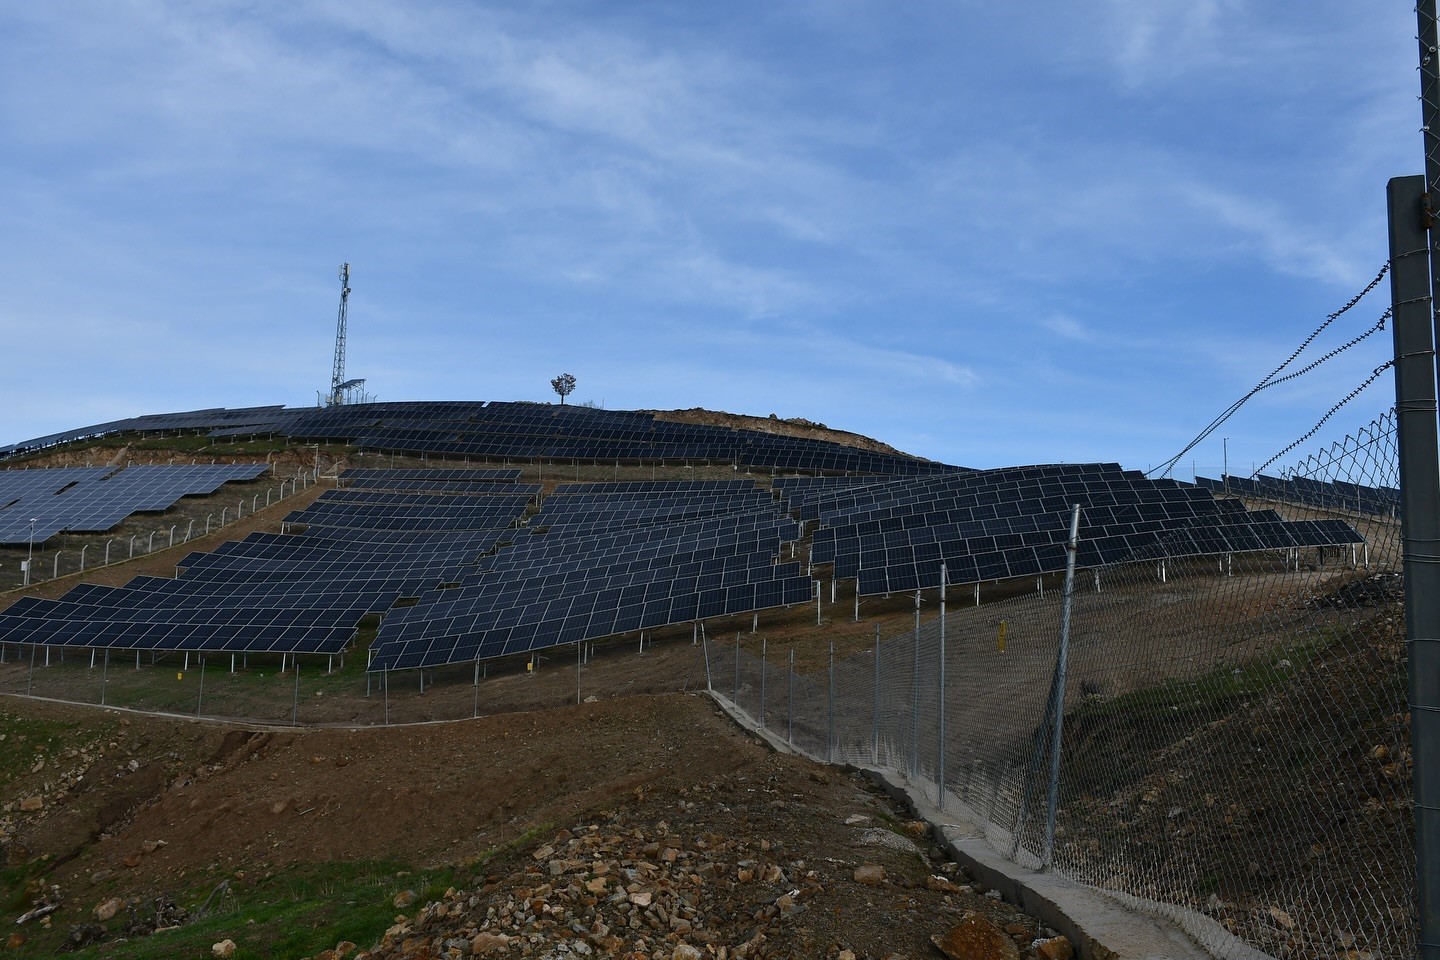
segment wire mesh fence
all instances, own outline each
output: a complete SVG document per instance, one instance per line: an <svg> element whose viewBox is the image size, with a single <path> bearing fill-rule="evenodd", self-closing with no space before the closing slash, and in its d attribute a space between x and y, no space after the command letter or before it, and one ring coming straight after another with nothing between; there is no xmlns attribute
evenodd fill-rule
<svg viewBox="0 0 1440 960"><path fill-rule="evenodd" d="M1343 519L1364 537L1363 544L1194 555L1194 539L1180 534L1116 565L1078 571L1074 584L1064 670L1059 670L1065 592L1043 577L1029 593L975 606L968 597L917 595L915 626L806 676L795 675L786 652L712 643L709 653L711 689L814 758L882 768L907 781L944 813L979 827L994 850L1025 866L1049 868L1175 921L1218 957L1397 958L1415 955L1414 842L1399 522L1387 493L1398 486L1395 422L1390 415L1294 466L1280 486L1245 504L1292 520ZM1058 705L1060 760L1051 771Z"/></svg>

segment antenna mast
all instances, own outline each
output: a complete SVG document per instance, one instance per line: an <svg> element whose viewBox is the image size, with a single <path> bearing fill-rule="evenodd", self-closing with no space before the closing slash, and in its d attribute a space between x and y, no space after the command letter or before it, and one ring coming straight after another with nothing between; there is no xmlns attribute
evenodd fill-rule
<svg viewBox="0 0 1440 960"><path fill-rule="evenodd" d="M349 280L349 266L347 261L339 267L339 277L342 287L338 311L336 341L333 366L331 389L328 401L328 405L341 405L344 401L344 388L345 378L344 374L346 345L347 303L350 291Z"/></svg>

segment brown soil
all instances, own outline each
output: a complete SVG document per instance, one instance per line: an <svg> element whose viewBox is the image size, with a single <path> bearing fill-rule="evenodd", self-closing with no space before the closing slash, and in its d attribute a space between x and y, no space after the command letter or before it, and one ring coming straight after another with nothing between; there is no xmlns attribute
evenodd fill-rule
<svg viewBox="0 0 1440 960"><path fill-rule="evenodd" d="M703 695L624 697L544 712L502 714L453 724L347 730L238 727L23 700L6 701L0 719L13 733L0 746L5 770L26 770L1 787L8 864L42 863L44 873L35 890L57 888L63 907L50 917L53 932L92 920L92 908L115 897L133 903L226 880L237 890L299 864L336 860L389 859L416 865L464 864L507 845L520 864L492 863L474 885L492 900L538 884L529 853L595 827L623 841L638 835L672 837L682 850L706 852L704 910L694 918L700 947L752 945L748 956L822 957L848 947L859 957L926 956L931 935L942 934L968 910L984 910L1028 945L1040 931L1036 924L971 884L915 831L902 839L903 814L862 778L774 752L740 733ZM432 913L413 919L431 938L475 924L485 909L451 914L442 931ZM665 958L683 938L643 928L619 930L619 946L665 943ZM64 739L14 733L15 727L38 720L64 725ZM793 890L805 890L803 910L767 913L765 908ZM870 862L885 868L878 886L857 882L854 869ZM405 942L391 941L384 956L428 956ZM236 940L262 937L237 918ZM44 797L40 811L21 812L22 799ZM756 861L777 864L780 874L753 868ZM560 934L529 930L543 944ZM645 859L643 842L629 855Z"/></svg>

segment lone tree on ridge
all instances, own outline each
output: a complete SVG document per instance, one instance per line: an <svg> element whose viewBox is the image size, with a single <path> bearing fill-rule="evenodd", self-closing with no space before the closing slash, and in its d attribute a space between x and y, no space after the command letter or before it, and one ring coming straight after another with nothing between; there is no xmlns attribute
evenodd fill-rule
<svg viewBox="0 0 1440 960"><path fill-rule="evenodd" d="M565 398L574 391L576 384L576 380L575 376L569 373L563 373L550 381L552 388L559 395L562 406L565 404Z"/></svg>

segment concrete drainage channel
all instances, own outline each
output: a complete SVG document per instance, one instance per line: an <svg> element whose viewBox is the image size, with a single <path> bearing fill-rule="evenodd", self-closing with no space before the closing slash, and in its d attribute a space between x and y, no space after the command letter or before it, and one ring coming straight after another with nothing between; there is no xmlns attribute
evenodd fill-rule
<svg viewBox="0 0 1440 960"><path fill-rule="evenodd" d="M977 827L944 814L888 771L837 763L839 767L871 777L895 799L909 807L915 817L930 824L934 838L954 860L1013 905L1068 938L1082 960L1211 960L1220 953L1229 960L1270 960L1269 956L1240 942L1206 918L1195 916L1203 935L1213 933L1217 953L1203 949L1184 931L1166 920L1143 913L1102 892L1050 872L1038 872L1001 857L992 850ZM713 690L709 696L743 729L760 738L776 750L826 762L799 749L756 724L751 717Z"/></svg>

